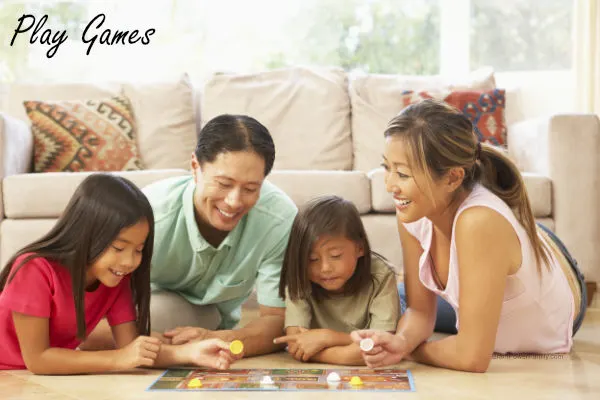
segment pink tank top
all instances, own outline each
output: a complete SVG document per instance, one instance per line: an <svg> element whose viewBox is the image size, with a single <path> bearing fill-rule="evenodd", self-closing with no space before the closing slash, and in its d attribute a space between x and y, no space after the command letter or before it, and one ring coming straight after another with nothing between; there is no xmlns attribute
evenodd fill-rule
<svg viewBox="0 0 600 400"><path fill-rule="evenodd" d="M456 329L459 328L458 310L459 286L458 260L454 234L456 222L460 213L470 207L481 206L491 208L506 218L514 228L521 244L522 264L516 273L506 278L506 285L494 350L498 353L562 353L570 351L572 344L572 334L574 314L574 299L567 280L556 258L552 254L550 268L542 264L542 274L538 273L533 249L526 232L506 203L482 185L476 185L471 193L458 209L453 223L448 280L445 290L440 290L436 283L433 274L430 253L433 225L426 217L412 223L404 224L409 233L418 239L423 249L419 262L419 278L426 287L446 300L455 310L457 317Z"/></svg>

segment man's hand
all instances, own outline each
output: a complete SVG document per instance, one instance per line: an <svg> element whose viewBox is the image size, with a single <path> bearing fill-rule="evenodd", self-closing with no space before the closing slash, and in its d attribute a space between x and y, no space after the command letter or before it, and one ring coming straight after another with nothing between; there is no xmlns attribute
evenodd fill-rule
<svg viewBox="0 0 600 400"><path fill-rule="evenodd" d="M405 337L400 334L393 334L385 331L363 330L351 332L351 336L355 343L360 343L361 339L370 338L374 341L374 348L367 352L361 351L364 360L369 368L374 368L392 365L399 362L408 355L408 343Z"/></svg>
<svg viewBox="0 0 600 400"><path fill-rule="evenodd" d="M296 360L305 362L325 348L327 347L326 342L326 334L324 330L308 330L304 329L300 333L284 336L274 339L274 344L279 344L286 343L288 353L293 356Z"/></svg>
<svg viewBox="0 0 600 400"><path fill-rule="evenodd" d="M179 345L194 341L202 340L210 338L210 334L212 331L203 328L195 327L177 327L164 333L164 337L170 340L170 343L174 345Z"/></svg>
<svg viewBox="0 0 600 400"><path fill-rule="evenodd" d="M155 338L159 339L162 344L166 344L168 345L172 344L171 341L171 339L166 337L162 334L158 332L151 332L150 336L154 338Z"/></svg>

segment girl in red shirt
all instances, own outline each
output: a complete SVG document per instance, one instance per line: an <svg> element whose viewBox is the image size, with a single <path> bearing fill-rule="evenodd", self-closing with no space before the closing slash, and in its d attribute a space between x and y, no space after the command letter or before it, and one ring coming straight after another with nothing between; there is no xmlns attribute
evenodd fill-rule
<svg viewBox="0 0 600 400"><path fill-rule="evenodd" d="M28 369L35 374L79 374L178 364L193 364L224 369L240 356L230 354L228 343L215 339L175 346L163 344L157 339L149 336L150 266L154 236L154 221L152 209L143 193L127 179L109 174L92 174L82 181L56 224L45 236L19 251L7 264L0 277L0 369ZM78 351L78 347L103 317L108 319L113 335L117 350L91 351Z"/></svg>

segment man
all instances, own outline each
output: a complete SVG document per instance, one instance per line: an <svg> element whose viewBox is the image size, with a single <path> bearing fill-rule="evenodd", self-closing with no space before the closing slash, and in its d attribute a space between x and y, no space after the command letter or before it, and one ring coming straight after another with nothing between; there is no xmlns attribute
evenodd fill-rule
<svg viewBox="0 0 600 400"><path fill-rule="evenodd" d="M208 122L200 133L196 149L191 162L193 176L172 178L157 182L144 189L155 213L155 236L151 275L153 290L151 304L151 319L153 331L164 332L164 340L173 344L209 338L218 338L228 341L238 339L243 342L245 355L250 356L268 353L281 348L273 344L273 339L283 333L285 303L278 296L280 272L291 226L297 210L291 199L277 187L264 180L273 167L275 152L274 144L267 128L251 117L235 115L221 115ZM240 319L241 306L255 288L260 309L260 317L241 328L235 328Z"/></svg>

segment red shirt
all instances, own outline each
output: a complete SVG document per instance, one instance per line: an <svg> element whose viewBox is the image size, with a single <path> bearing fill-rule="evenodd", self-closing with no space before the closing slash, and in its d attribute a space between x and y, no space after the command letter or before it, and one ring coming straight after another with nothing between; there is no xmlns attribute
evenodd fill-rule
<svg viewBox="0 0 600 400"><path fill-rule="evenodd" d="M44 258L38 257L24 264L0 293L0 369L26 369L21 353L12 316L13 311L37 317L48 318L49 328L49 343L51 347L74 349L82 343L77 337L77 329L75 309L70 274L66 268L60 264ZM93 330L102 318L107 317L108 323L112 326L137 320L130 285L130 277L126 276L114 289L101 284L94 292L85 292L84 309L87 335ZM12 268L27 256L24 254L16 260Z"/></svg>

